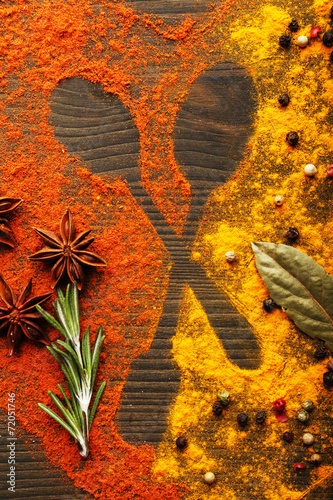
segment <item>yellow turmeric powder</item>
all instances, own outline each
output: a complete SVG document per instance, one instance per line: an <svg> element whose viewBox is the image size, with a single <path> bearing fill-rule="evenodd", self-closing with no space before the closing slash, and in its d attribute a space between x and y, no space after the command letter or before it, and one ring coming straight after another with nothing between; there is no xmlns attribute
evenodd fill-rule
<svg viewBox="0 0 333 500"><path fill-rule="evenodd" d="M248 155L240 167L238 174L228 185L212 193L192 253L192 258L200 263L219 288L227 293L236 307L247 319L255 331L261 350L261 364L257 370L243 370L231 362L209 323L202 308L190 288L186 289L173 346L175 359L182 371L181 388L170 415L168 432L160 445L154 467L156 478L176 478L191 487L190 499L230 499L255 498L295 500L315 498L321 488L326 487L333 476L333 462L324 419L332 416L329 391L323 387L322 378L327 360L317 362L313 356L315 342L299 331L282 311L276 310L271 315L263 312L262 301L269 296L256 270L250 241L271 241L277 243L287 243L284 233L289 226L296 226L301 234L296 245L332 273L332 181L326 175L326 169L332 161L333 144L330 119L333 86L329 58L330 49L325 48L320 39L311 39L308 47L300 50L295 42L300 33L309 36L311 25L320 25L324 32L328 27L330 3L326 1L304 2L296 14L302 30L292 36L291 48L287 51L279 46L278 37L287 31L287 26L295 11L278 1L266 2L255 15L245 13L229 25L229 38L221 40L221 60L237 61L247 69L254 81L259 105ZM325 456L325 465L318 468L311 466L310 458L314 448L298 449L304 428L313 433ZM221 390L227 390L233 399L220 419L216 419L211 409ZM311 399L317 407L305 427L296 420L296 413L305 399ZM282 397L287 401L288 423L277 422L271 402ZM304 461L308 470L302 482L294 480L293 463ZM299 145L294 149L285 142L286 134L293 129L301 135ZM241 411L250 415L249 429L240 430L235 419ZM175 439L183 433L191 445L181 454L174 446ZM213 488L205 486L202 477L209 469L216 474L217 481ZM290 429L294 431L298 445L286 445L282 439L283 432ZM316 165L319 173L312 179L305 177L303 170L308 162ZM279 107L277 97L285 91L290 95L291 101L287 108ZM261 426L255 423L255 413L263 408L267 413L266 423ZM237 262L228 265L224 256L230 249L238 255ZM283 194L284 202L280 208L274 205L274 196ZM199 473L193 482L193 470Z"/></svg>

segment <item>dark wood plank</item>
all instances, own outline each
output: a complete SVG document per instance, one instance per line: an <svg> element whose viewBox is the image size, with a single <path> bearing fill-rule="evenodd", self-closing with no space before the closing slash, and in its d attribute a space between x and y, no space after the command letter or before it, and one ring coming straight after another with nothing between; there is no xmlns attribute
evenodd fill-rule
<svg viewBox="0 0 333 500"><path fill-rule="evenodd" d="M58 140L67 146L68 150L81 157L92 171L111 178L119 175L128 181L131 192L147 215L170 255L173 265L168 289L160 321L149 351L132 362L130 374L126 381L122 396L122 404L118 418L122 435L130 442L158 443L166 429L167 409L178 392L180 372L171 355L172 341L178 321L179 309L185 285L190 286L203 307L211 324L233 361L243 368L257 368L261 356L251 328L244 317L238 313L227 298L206 275L199 265L191 261L189 248L196 234L204 206L212 189L228 180L243 156L243 148L251 132L252 117L255 106L252 89L252 82L243 69L234 64L227 63L210 69L195 82L180 112L175 129L175 148L177 160L184 166L193 191L192 206L183 235L180 239L167 224L140 183L141 177L137 162L139 151L139 137L129 113L117 97L105 94L101 88L79 78L68 79L55 90L52 97L50 119ZM139 393L146 393L146 402L137 399Z"/></svg>
<svg viewBox="0 0 333 500"><path fill-rule="evenodd" d="M17 432L15 442L15 492L8 490L9 484L7 483L8 475L10 471L8 462L9 450L7 446L12 440L8 435L6 414L0 409L0 496L1 500L11 499L12 500L26 500L30 499L39 500L92 500L92 497L85 492L75 487L73 483L61 469L54 466L50 463L43 448L36 437L28 433L16 423Z"/></svg>

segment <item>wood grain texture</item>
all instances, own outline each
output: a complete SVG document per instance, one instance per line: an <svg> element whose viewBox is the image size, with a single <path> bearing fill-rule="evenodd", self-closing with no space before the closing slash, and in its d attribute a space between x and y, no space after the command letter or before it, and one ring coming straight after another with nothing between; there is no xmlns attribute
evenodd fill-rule
<svg viewBox="0 0 333 500"><path fill-rule="evenodd" d="M16 477L15 492L9 491L7 481L9 472L9 463L8 465L9 451L8 444L14 440L8 436L7 423L7 415L0 409L0 496L1 500L31 500L93 500L91 496L79 489L75 488L72 482L64 472L50 464L46 456L46 454L38 439L21 428L18 427L15 442L15 457Z"/></svg>
<svg viewBox="0 0 333 500"><path fill-rule="evenodd" d="M192 206L183 235L180 239L166 222L140 183L140 172L137 162L139 151L139 137L129 113L116 96L105 94L101 88L79 78L67 79L53 92L50 119L59 142L67 146L69 151L78 155L93 172L109 178L120 176L127 180L132 194L146 214L170 255L173 264L167 293L158 327L149 351L134 360L122 394L122 404L118 416L121 433L126 440L133 442L158 443L165 431L168 408L178 391L180 376L179 370L171 355L172 341L178 321L179 310L185 286L189 285L204 309L211 325L234 363L244 368L257 368L260 361L260 355L256 340L251 328L243 316L238 313L227 298L214 284L199 265L191 260L190 247L195 237L204 206L212 189L225 183L238 165L244 153L243 149L252 131L251 127L255 105L252 89L252 82L243 69L234 64L227 63L210 69L195 82L179 114L174 136L176 157L185 170L193 191Z"/></svg>
<svg viewBox="0 0 333 500"><path fill-rule="evenodd" d="M199 17L204 13L212 2L209 0L181 0L183 1L175 0L132 0L126 4L141 12L156 15L168 23L173 24L180 22L186 17L193 17L191 16Z"/></svg>

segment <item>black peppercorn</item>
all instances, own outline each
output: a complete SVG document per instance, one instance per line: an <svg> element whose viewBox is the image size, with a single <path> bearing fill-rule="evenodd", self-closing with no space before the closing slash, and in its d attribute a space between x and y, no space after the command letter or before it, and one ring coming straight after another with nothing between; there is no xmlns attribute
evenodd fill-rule
<svg viewBox="0 0 333 500"><path fill-rule="evenodd" d="M282 107L286 107L289 103L290 102L290 98L288 94L287 93L283 93L285 94L281 94L278 98L278 101L281 106Z"/></svg>
<svg viewBox="0 0 333 500"><path fill-rule="evenodd" d="M256 418L256 422L259 424L263 424L265 422L266 418L266 412L262 410L258 412L257 411Z"/></svg>
<svg viewBox="0 0 333 500"><path fill-rule="evenodd" d="M285 433L284 431L283 437L282 435L284 441L288 442L292 442L294 438L294 433L291 431L286 431Z"/></svg>
<svg viewBox="0 0 333 500"><path fill-rule="evenodd" d="M247 424L249 419L248 415L244 413L240 413L239 415L238 413L237 420L238 424L242 427L245 427Z"/></svg>
<svg viewBox="0 0 333 500"><path fill-rule="evenodd" d="M317 348L314 353L314 357L319 360L325 359L328 355L328 351L327 350L324 346L321 346Z"/></svg>
<svg viewBox="0 0 333 500"><path fill-rule="evenodd" d="M273 300L274 299L268 298L263 301L263 306L264 310L268 313L270 313L275 309L277 305L276 304Z"/></svg>
<svg viewBox="0 0 333 500"><path fill-rule="evenodd" d="M186 447L187 445L187 441L186 437L182 436L181 436L176 439L176 444L177 448L182 449Z"/></svg>
<svg viewBox="0 0 333 500"><path fill-rule="evenodd" d="M333 372L329 371L323 374L323 382L325 386L329 387L333 387Z"/></svg>
<svg viewBox="0 0 333 500"><path fill-rule="evenodd" d="M294 17L288 25L288 29L289 28L291 32L297 32L300 28L300 27L297 20Z"/></svg>
<svg viewBox="0 0 333 500"><path fill-rule="evenodd" d="M285 235L289 240L294 241L299 237L299 231L294 227L289 227L285 233Z"/></svg>
<svg viewBox="0 0 333 500"><path fill-rule="evenodd" d="M291 36L289 35L281 35L279 39L279 45L284 48L288 48L290 46L291 40Z"/></svg>
<svg viewBox="0 0 333 500"><path fill-rule="evenodd" d="M333 360L329 360L331 361L328 361L327 365L327 369L332 372L333 372Z"/></svg>
<svg viewBox="0 0 333 500"><path fill-rule="evenodd" d="M224 406L221 401L217 401L213 404L212 411L216 416L220 416L222 413Z"/></svg>
<svg viewBox="0 0 333 500"><path fill-rule="evenodd" d="M330 55L330 62L333 63L333 52L331 52Z"/></svg>
<svg viewBox="0 0 333 500"><path fill-rule="evenodd" d="M330 30L330 31L325 32L322 39L323 43L326 47L332 47L333 45L333 31Z"/></svg>
<svg viewBox="0 0 333 500"><path fill-rule="evenodd" d="M299 136L297 132L293 131L290 131L286 136L286 141L292 146L296 146L299 140Z"/></svg>

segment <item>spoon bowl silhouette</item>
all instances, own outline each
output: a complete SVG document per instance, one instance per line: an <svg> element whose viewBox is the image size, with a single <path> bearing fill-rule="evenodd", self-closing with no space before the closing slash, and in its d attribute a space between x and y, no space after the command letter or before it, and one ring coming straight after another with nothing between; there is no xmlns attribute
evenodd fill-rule
<svg viewBox="0 0 333 500"><path fill-rule="evenodd" d="M180 304L185 286L189 285L202 306L213 329L223 344L230 359L241 368L256 369L260 363L259 347L251 327L246 320L233 306L226 295L222 293L199 265L191 260L190 248L194 240L207 199L212 190L228 181L243 157L245 146L252 132L253 116L256 106L251 79L240 66L232 63L224 63L207 70L196 80L179 112L174 133L175 157L184 170L192 188L192 202L182 236L178 237L159 211L141 184L141 175L138 163L140 145L138 132L129 112L116 96L104 92L100 85L96 85L77 77L64 80L52 94L50 119L58 141L67 146L68 150L81 158L90 170L104 177L120 177L127 180L131 193L145 212L170 255L172 264L168 288L157 330L148 352L133 360L130 371L124 386L118 418L121 434L128 442L157 444L165 431L169 406L178 391L181 372L171 356L172 340L177 326Z"/></svg>

